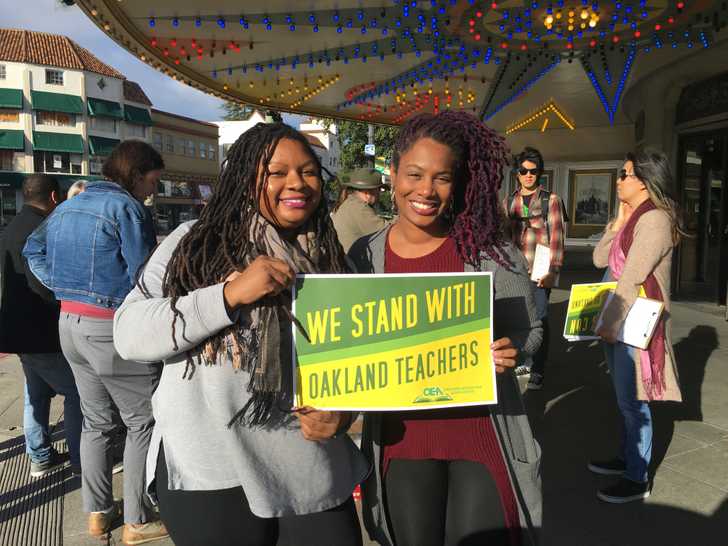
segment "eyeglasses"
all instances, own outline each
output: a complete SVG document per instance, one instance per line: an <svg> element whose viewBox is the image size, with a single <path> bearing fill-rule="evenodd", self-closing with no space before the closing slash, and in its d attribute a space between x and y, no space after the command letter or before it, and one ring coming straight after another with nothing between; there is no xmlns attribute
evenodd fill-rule
<svg viewBox="0 0 728 546"><path fill-rule="evenodd" d="M620 171L619 178L622 182L623 181L630 177L635 177L635 173L627 173L626 169L621 169Z"/></svg>
<svg viewBox="0 0 728 546"><path fill-rule="evenodd" d="M518 169L518 172L521 176L525 176L526 174L530 174L535 176L539 174L539 168L529 169L522 167Z"/></svg>

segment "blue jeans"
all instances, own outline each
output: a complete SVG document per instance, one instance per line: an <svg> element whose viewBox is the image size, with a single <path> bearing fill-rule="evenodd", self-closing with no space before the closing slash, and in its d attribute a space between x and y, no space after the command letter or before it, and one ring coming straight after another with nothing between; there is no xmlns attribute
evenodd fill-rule
<svg viewBox="0 0 728 546"><path fill-rule="evenodd" d="M24 419L24 432L26 443L26 452L34 463L46 462L51 456L51 440L49 430L49 419L51 399L57 394L64 395L64 426L71 464L80 466L80 439L82 420L79 396L71 369L62 353L39 353L33 354L25 353L19 355L25 376Z"/></svg>
<svg viewBox="0 0 728 546"><path fill-rule="evenodd" d="M531 369L531 373L537 373L544 375L549 346L549 337L550 333L548 319L548 312L551 289L539 287L534 284L534 294L536 306L537 318L542 321L543 333L543 337L542 344L533 356L533 363Z"/></svg>
<svg viewBox="0 0 728 546"><path fill-rule="evenodd" d="M606 357L616 394L617 402L622 418L622 437L621 456L626 464L626 477L633 481L642 483L648 481L648 467L651 459L652 441L652 421L650 409L647 402L637 400L636 375L634 356L635 349L620 342L614 344L604 343Z"/></svg>

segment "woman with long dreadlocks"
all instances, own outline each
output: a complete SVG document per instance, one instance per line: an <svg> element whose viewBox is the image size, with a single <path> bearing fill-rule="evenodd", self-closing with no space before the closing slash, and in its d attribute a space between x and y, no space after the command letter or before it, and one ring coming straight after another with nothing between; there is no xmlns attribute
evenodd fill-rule
<svg viewBox="0 0 728 546"><path fill-rule="evenodd" d="M502 238L498 191L507 159L504 141L470 114L448 111L437 115L423 114L411 119L398 134L391 164L393 197L400 216L392 226L355 242L349 254L361 273L404 273L494 271L494 313L495 341L491 348L498 373L498 405L366 415L362 448L374 465L374 471L363 485L364 522L371 536L384 546L534 545L541 514L540 473L540 450L531 433L513 369L521 354L532 354L540 345L542 333L524 258L518 250Z"/></svg>
<svg viewBox="0 0 728 546"><path fill-rule="evenodd" d="M156 423L147 464L148 483L155 478L161 516L176 545L359 545L362 541L351 493L370 468L346 433L351 414L300 409L292 412L290 287L297 273L343 273L348 270L322 195L321 165L306 139L297 131L281 123L256 125L239 138L229 151L217 187L197 222L184 223L164 241L150 259L137 285L115 316L115 339L120 354L142 361L164 360L164 369L153 402Z"/></svg>

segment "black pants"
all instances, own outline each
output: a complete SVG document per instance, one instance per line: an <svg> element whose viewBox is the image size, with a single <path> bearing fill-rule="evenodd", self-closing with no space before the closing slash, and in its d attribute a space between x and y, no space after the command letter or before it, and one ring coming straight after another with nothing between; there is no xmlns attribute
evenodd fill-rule
<svg viewBox="0 0 728 546"><path fill-rule="evenodd" d="M241 487L214 491L189 491L169 490L163 447L158 458L156 473L156 486L161 518L176 546L362 546L360 525L352 497L340 506L326 511L306 515L275 518L261 518L253 514Z"/></svg>
<svg viewBox="0 0 728 546"><path fill-rule="evenodd" d="M389 518L392 525L396 546L509 546L509 537L501 502L495 482L487 468L481 464L469 461L409 460L396 459L391 461L385 477L386 501Z"/></svg>

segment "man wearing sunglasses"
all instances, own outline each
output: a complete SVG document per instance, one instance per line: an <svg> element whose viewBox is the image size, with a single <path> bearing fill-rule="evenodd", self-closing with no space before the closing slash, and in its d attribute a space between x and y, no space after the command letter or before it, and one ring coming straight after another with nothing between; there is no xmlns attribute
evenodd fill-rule
<svg viewBox="0 0 728 546"><path fill-rule="evenodd" d="M533 267L537 245L544 245L550 249L550 265L549 272L534 283L537 311L543 324L543 342L537 353L533 355L532 367L527 364L516 367L516 373L521 376L530 373L528 389L537 391L542 388L549 343L549 331L547 318L549 297L563 263L564 247L564 224L568 221L563 203L559 196L541 187L541 177L543 173L544 163L541 153L533 148L527 147L514 158L514 168L518 183L517 189L508 196L504 204L509 221L512 240L522 251L528 263L530 274Z"/></svg>

